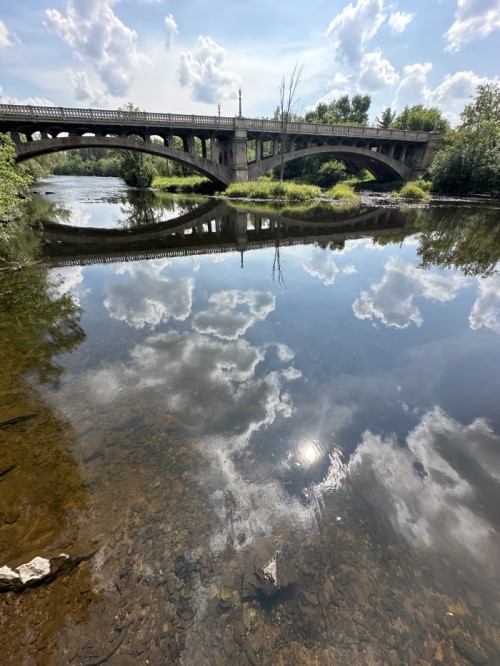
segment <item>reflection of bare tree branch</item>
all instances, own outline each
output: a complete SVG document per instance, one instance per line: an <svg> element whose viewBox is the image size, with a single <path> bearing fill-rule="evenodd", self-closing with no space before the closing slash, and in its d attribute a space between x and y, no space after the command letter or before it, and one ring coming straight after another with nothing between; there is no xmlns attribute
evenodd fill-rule
<svg viewBox="0 0 500 666"><path fill-rule="evenodd" d="M282 270L280 256L280 239L277 235L275 242L275 251L272 270L272 278L274 283L277 273L277 278L278 284L281 288L285 288L285 282Z"/></svg>

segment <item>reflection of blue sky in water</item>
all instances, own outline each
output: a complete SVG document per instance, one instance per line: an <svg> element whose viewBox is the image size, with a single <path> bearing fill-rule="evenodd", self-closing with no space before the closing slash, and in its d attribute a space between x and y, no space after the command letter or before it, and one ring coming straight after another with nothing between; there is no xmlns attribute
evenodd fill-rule
<svg viewBox="0 0 500 666"><path fill-rule="evenodd" d="M217 553L228 544L243 549L256 537L272 534L280 523L314 530L324 494L335 494L348 470L355 490L362 479L364 491L411 543L490 565L499 527L493 517L500 470L494 452L499 440L482 417L494 416L494 370L490 363L498 329L497 278L466 278L450 271L426 271L416 267L415 248L409 243L395 259L396 246L378 247L370 241L354 241L341 251L308 247L281 248L287 289L281 290L270 280L272 251L247 254L243 272L232 254L213 271L213 257L199 257L195 283L192 260L143 262L102 268L103 284L95 293L118 330L128 329L134 336L120 359L90 368L75 382L93 410L143 403L188 425L205 464L200 481L221 522L209 539ZM67 269L68 286L87 298L86 269ZM376 329L363 319L385 323ZM456 380L467 376L467 385Z"/></svg>

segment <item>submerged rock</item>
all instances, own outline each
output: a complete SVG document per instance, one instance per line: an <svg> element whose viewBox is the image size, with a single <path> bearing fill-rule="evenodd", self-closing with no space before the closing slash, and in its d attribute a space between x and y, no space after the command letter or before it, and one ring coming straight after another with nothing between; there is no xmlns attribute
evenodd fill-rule
<svg viewBox="0 0 500 666"><path fill-rule="evenodd" d="M90 553L82 556L71 557L64 552L57 556L48 558L37 556L28 562L13 569L7 566L0 567L0 592L11 591L17 592L22 590L27 587L36 585L43 581L47 582L53 579L58 573L63 572L69 573L81 562L89 559L94 555L96 551Z"/></svg>
<svg viewBox="0 0 500 666"><path fill-rule="evenodd" d="M50 560L47 558L38 557L38 555L29 562L18 567L17 571L20 577L22 584L25 586L31 585L39 582L51 573Z"/></svg>
<svg viewBox="0 0 500 666"><path fill-rule="evenodd" d="M19 573L7 566L0 567L0 591L11 590L19 590L22 586L22 582Z"/></svg>
<svg viewBox="0 0 500 666"><path fill-rule="evenodd" d="M248 551L242 583L242 598L249 597L263 593L267 596L271 596L289 586L297 580L296 568L288 547L284 546L277 549L270 543L260 542Z"/></svg>

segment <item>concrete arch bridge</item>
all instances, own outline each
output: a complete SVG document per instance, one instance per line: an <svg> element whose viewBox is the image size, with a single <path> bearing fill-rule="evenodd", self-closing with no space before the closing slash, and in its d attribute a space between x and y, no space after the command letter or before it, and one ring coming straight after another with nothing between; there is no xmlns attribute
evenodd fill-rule
<svg viewBox="0 0 500 666"><path fill-rule="evenodd" d="M224 189L230 183L255 179L281 163L282 157L285 163L306 156L328 153L337 158L349 161L372 172L379 180L408 179L422 175L430 165L435 152L443 141L442 133L386 129L358 126L297 122L288 123L284 134L281 121L235 117L205 116L106 110L0 104L0 132L10 132L16 146L16 158L18 162L49 153L87 147L117 148L139 151L167 158L194 169ZM249 153L255 154L255 160L248 160Z"/></svg>

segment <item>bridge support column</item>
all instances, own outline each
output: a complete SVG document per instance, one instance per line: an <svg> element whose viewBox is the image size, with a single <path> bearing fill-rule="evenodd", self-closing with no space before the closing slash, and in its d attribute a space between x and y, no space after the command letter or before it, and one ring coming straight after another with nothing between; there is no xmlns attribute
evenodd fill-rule
<svg viewBox="0 0 500 666"><path fill-rule="evenodd" d="M247 145L247 133L244 118L238 118L235 118L235 131L231 140L228 141L231 158L229 162L231 169L231 182L241 182L248 181Z"/></svg>
<svg viewBox="0 0 500 666"><path fill-rule="evenodd" d="M255 148L256 162L260 161L262 157L262 139L259 137L255 139Z"/></svg>
<svg viewBox="0 0 500 666"><path fill-rule="evenodd" d="M406 145L403 145L399 159L399 160L403 164L406 157L407 147Z"/></svg>
<svg viewBox="0 0 500 666"><path fill-rule="evenodd" d="M436 138L431 134L430 139L423 147L416 150L415 153L415 163L412 167L412 178L416 177L423 176L432 163L433 160L436 153L443 144L442 137Z"/></svg>

